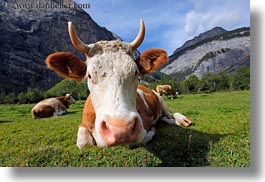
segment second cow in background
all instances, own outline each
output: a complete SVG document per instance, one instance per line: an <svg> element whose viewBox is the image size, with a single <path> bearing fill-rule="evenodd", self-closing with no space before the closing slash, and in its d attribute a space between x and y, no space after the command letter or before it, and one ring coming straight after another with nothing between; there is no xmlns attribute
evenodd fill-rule
<svg viewBox="0 0 265 182"><path fill-rule="evenodd" d="M32 117L34 119L44 118L46 117L59 116L64 114L67 113L67 109L69 108L69 105L75 103L75 99L70 95L72 94L67 94L64 96L51 98L43 100L38 103L33 107L31 111Z"/></svg>
<svg viewBox="0 0 265 182"><path fill-rule="evenodd" d="M168 97L168 98L175 99L177 98L178 92L176 92L176 90L170 85L157 85L156 87L156 91L160 96L164 95Z"/></svg>

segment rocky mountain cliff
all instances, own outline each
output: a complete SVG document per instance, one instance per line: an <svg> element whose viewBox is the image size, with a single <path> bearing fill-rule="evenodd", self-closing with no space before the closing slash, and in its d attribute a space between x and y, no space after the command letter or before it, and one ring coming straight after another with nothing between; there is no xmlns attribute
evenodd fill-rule
<svg viewBox="0 0 265 182"><path fill-rule="evenodd" d="M242 28L231 31L227 31L220 27L216 27L206 32L201 34L193 39L188 41L184 43L184 45L174 51L174 52L169 58L169 63L160 70L161 72L174 78L181 79L185 78L192 74L194 74L200 78L205 72L212 72L216 73L225 72L232 73L238 68L244 65L250 66L250 28Z"/></svg>
<svg viewBox="0 0 265 182"><path fill-rule="evenodd" d="M32 0L0 0L0 58L1 62L0 71L0 92L19 92L27 90L28 87L37 88L44 90L50 87L61 79L57 74L47 69L45 62L46 57L50 54L59 51L70 51L84 60L84 56L75 50L72 45L69 38L67 24L69 20L73 22L80 38L87 43L92 43L101 40L111 40L116 39L110 31L96 24L86 12L81 9L74 8L72 9L59 7L47 8L41 8L17 7L18 3L32 4L35 6L38 4L57 4L65 2L60 0L40 0L36 1ZM69 0L67 2L74 3Z"/></svg>

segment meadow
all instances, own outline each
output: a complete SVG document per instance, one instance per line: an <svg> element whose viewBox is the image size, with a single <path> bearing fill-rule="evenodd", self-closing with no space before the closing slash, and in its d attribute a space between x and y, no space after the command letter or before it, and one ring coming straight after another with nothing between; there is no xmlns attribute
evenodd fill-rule
<svg viewBox="0 0 265 182"><path fill-rule="evenodd" d="M194 124L187 128L179 126L170 125L160 122L158 123L156 135L151 142L144 146L135 146L131 145L107 147L98 147L96 146L85 148L81 150L76 146L76 138L78 127L81 122L82 112L84 101L80 101L70 106L68 114L57 117L33 120L30 112L34 104L4 104L0 105L0 166L25 167L29 166L40 167L147 167L185 167L189 166L194 167L250 167L250 91L233 91L231 92L223 92L204 94L200 94L180 95L177 99L173 100L165 99L172 112L179 112L187 116L192 119Z"/></svg>

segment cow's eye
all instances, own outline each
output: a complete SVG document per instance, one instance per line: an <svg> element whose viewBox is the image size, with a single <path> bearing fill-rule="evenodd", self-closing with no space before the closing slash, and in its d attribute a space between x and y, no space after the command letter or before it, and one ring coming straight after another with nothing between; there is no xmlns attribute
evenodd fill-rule
<svg viewBox="0 0 265 182"><path fill-rule="evenodd" d="M139 76L138 75L138 71L135 72L135 77Z"/></svg>
<svg viewBox="0 0 265 182"><path fill-rule="evenodd" d="M89 74L88 73L88 78L91 79L91 75Z"/></svg>
<svg viewBox="0 0 265 182"><path fill-rule="evenodd" d="M140 78L138 74L138 71L136 71L135 74L135 79L139 79L138 80L140 83Z"/></svg>
<svg viewBox="0 0 265 182"><path fill-rule="evenodd" d="M107 75L106 71L105 73L104 71L101 75L102 77L106 77Z"/></svg>

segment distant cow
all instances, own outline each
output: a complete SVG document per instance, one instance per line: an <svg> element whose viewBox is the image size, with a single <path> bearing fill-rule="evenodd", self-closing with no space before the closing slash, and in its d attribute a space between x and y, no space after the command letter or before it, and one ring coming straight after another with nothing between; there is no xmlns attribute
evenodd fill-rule
<svg viewBox="0 0 265 182"><path fill-rule="evenodd" d="M67 113L67 109L69 108L69 105L75 103L75 99L70 95L72 94L67 94L64 96L46 99L41 101L34 106L31 111L32 117L34 119L44 118L54 116L59 116L64 114Z"/></svg>
<svg viewBox="0 0 265 182"><path fill-rule="evenodd" d="M141 21L139 32L135 40L130 43L123 42L119 40L109 41L100 41L89 45L82 42L75 32L71 22L68 23L69 32L72 43L76 49L85 54L86 58L86 63L79 58L68 52L57 52L47 56L46 63L49 69L68 79L81 81L87 77L87 83L90 93L85 103L83 111L82 120L77 135L77 146L80 148L91 145L106 146L129 144L145 144L152 139L155 134L155 128L156 122L160 119L168 123L177 125L188 126L193 122L180 113L171 113L163 99L154 91L141 85L138 85L139 81L138 79L139 75L144 75L154 72L159 69L162 64L166 63L168 59L166 51L156 48L149 49L143 52L136 60L132 53L139 47L144 38L145 30L143 21Z"/></svg>
<svg viewBox="0 0 265 182"><path fill-rule="evenodd" d="M156 88L157 93L161 96L162 95L168 96L168 98L175 99L177 97L178 93L171 85L157 85Z"/></svg>

